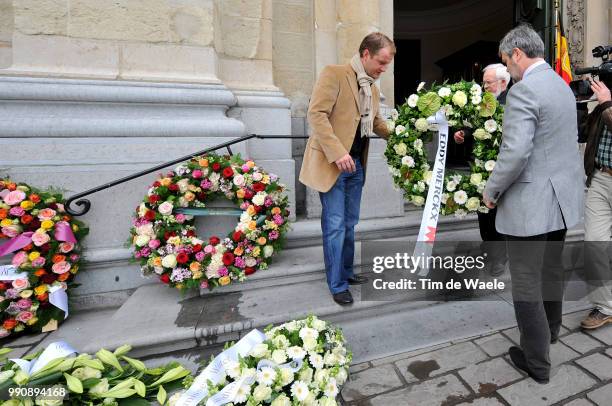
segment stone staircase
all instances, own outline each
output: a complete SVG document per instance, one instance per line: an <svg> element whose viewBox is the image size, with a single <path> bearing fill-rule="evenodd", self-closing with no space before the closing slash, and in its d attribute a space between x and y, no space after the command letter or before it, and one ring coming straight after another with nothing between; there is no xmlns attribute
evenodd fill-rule
<svg viewBox="0 0 612 406"><path fill-rule="evenodd" d="M350 287L356 301L352 306L342 307L333 302L326 286L319 220L300 220L295 223L289 235L286 249L276 257L270 268L252 275L245 283L219 288L213 292L193 293L185 296L156 282L142 285L132 290L126 300L118 307L106 308L88 306L86 297L77 298L77 303L84 304L59 330L48 335L38 346L63 338L83 352L93 352L101 347L114 348L127 343L134 347L133 356L158 358L168 354L188 353L199 359L217 353L227 341L236 340L252 329L300 317L313 313L342 327L353 350L356 361L368 360L511 326L515 323L509 293L494 294L488 302L475 301L441 302L414 300L407 296L393 301L362 301L360 287ZM360 260L361 242L368 240L415 240L420 223L421 211L408 211L404 217L361 221L357 229L356 265L363 273L372 269ZM480 239L475 216L464 219L443 218L439 224L438 241L476 241ZM577 230L570 233L570 239L581 240L581 233Z"/></svg>

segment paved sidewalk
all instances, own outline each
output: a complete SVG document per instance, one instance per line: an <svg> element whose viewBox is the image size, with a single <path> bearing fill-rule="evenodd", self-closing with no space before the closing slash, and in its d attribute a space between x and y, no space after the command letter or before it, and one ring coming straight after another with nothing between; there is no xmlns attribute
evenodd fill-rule
<svg viewBox="0 0 612 406"><path fill-rule="evenodd" d="M342 391L342 403L347 406L437 406L471 405L480 406L510 405L515 406L563 405L572 406L612 406L612 324L591 332L582 332L578 325L588 311L581 311L564 316L560 341L551 347L551 357L553 365L553 375L549 384L539 385L511 364L507 352L508 348L518 342L518 331L516 327L486 335L449 343L351 366L351 378Z"/></svg>

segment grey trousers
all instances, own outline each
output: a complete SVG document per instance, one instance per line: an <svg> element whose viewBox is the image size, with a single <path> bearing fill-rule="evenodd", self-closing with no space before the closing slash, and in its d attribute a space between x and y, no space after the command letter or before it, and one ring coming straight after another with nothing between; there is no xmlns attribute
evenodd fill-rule
<svg viewBox="0 0 612 406"><path fill-rule="evenodd" d="M544 379L550 376L551 363L549 354L551 337L558 337L562 321L562 308L564 289L564 270L562 262L562 256L563 244L567 230L564 229L540 235L528 237L520 237L506 236L509 265L512 283L512 290L515 313L520 334L520 345L525 355L528 366L532 373L538 377Z"/></svg>
<svg viewBox="0 0 612 406"><path fill-rule="evenodd" d="M589 299L603 314L612 315L612 271L610 250L612 246L612 175L596 170L587 194L585 206L585 273L589 289Z"/></svg>

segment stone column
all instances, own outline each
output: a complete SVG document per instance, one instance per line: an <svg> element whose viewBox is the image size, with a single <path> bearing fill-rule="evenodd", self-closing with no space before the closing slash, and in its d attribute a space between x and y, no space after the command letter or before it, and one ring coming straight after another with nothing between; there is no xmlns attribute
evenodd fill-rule
<svg viewBox="0 0 612 406"><path fill-rule="evenodd" d="M597 46L602 45L606 46L611 44L609 42L611 36L612 24L610 20L610 0L589 0L584 2L585 6L585 16L586 18L585 27L589 28L584 30L585 66L597 66L601 63L601 59L593 57L591 50Z"/></svg>

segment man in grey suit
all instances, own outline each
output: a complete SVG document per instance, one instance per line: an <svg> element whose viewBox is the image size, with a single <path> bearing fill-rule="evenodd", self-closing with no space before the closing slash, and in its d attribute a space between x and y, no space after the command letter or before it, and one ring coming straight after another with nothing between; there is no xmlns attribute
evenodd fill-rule
<svg viewBox="0 0 612 406"><path fill-rule="evenodd" d="M521 347L511 347L509 353L513 362L539 383L548 383L550 375L550 343L556 341L561 324L563 292L563 267L561 261L562 247L566 231L580 220L583 206L583 171L577 143L577 127L575 99L569 87L544 60L545 47L539 35L528 25L520 25L506 34L499 46L500 55L515 83L508 93L503 122L503 137L497 162L483 194L484 203L490 208L497 207L496 229L506 236L516 318L521 336Z"/></svg>

